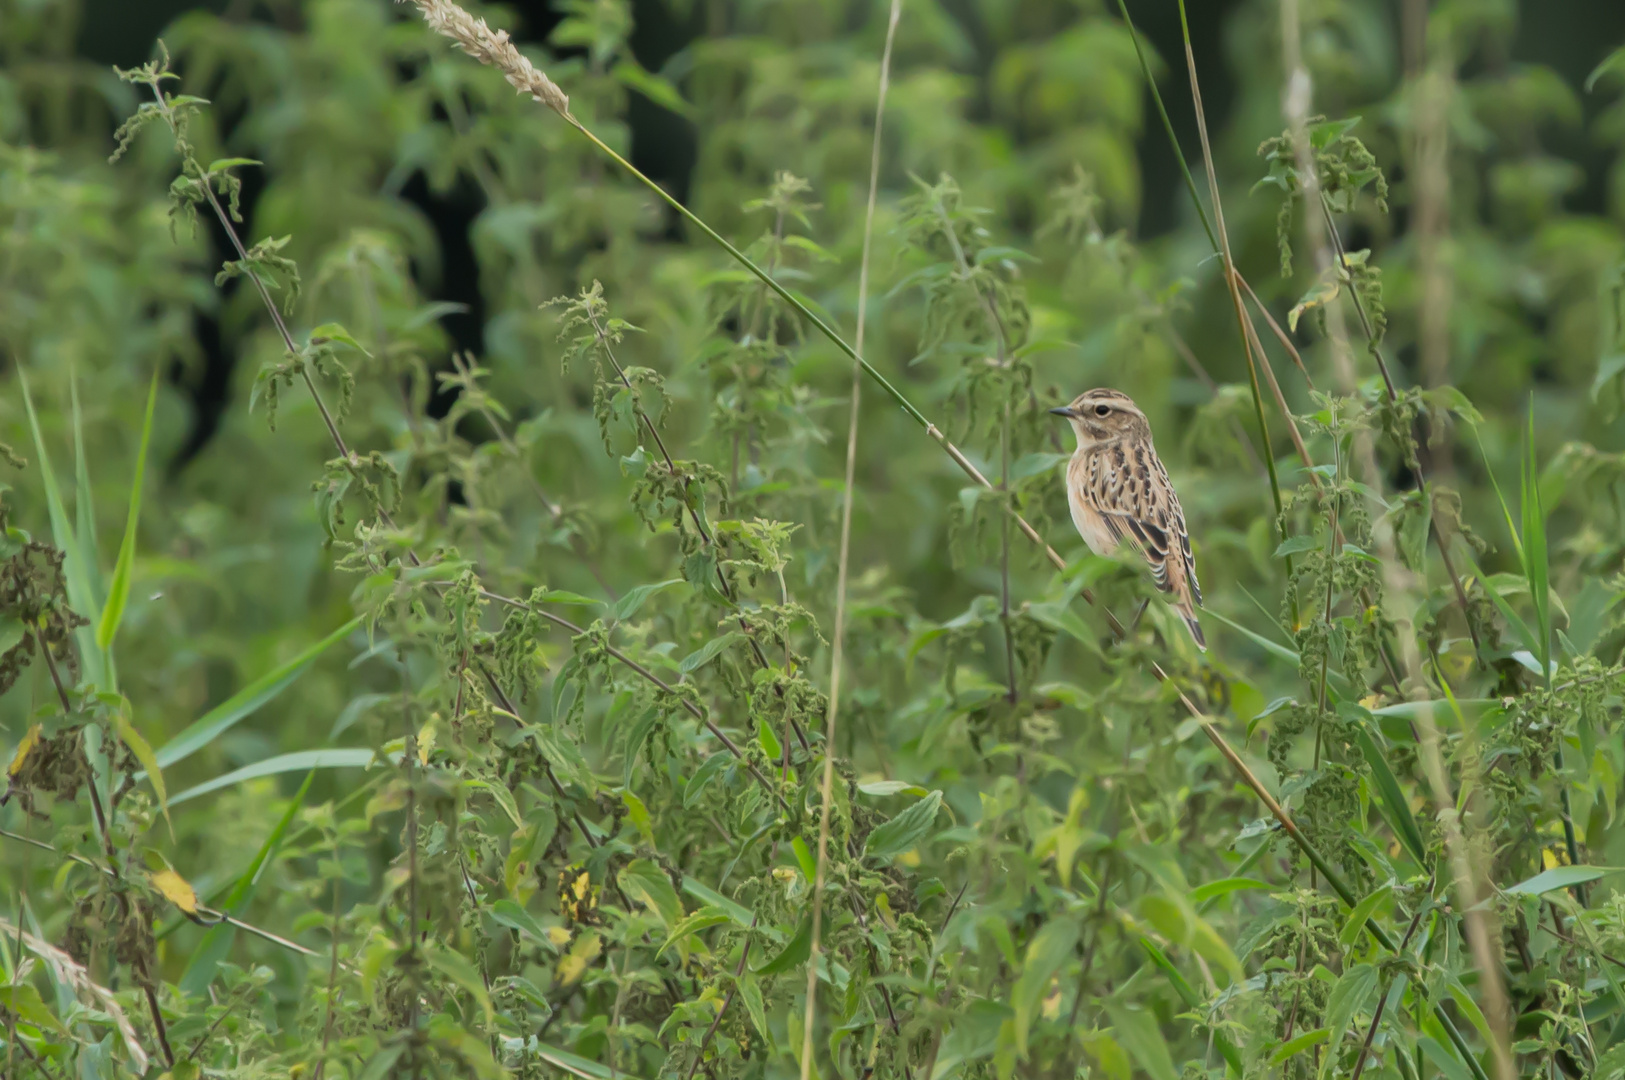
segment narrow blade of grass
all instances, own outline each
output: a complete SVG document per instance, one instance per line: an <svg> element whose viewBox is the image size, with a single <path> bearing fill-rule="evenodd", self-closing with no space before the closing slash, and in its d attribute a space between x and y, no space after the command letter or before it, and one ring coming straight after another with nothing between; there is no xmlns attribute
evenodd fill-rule
<svg viewBox="0 0 1625 1080"><path fill-rule="evenodd" d="M1371 771L1373 783L1376 789L1380 811L1409 855L1423 868L1429 865L1425 846L1417 823L1396 777L1376 741L1364 727L1355 726L1355 738Z"/></svg>
<svg viewBox="0 0 1625 1080"><path fill-rule="evenodd" d="M168 767L201 749L279 694L294 681L326 650L346 637L362 623L362 617L357 616L306 649L297 656L262 676L205 714L159 749L156 756L160 766Z"/></svg>
<svg viewBox="0 0 1625 1080"><path fill-rule="evenodd" d="M294 752L275 756L233 771L177 794L169 801L172 807L224 788L256 779L293 772L332 768L365 768L377 760L373 750L344 748ZM391 760L396 760L401 756L397 752L389 755Z"/></svg>
<svg viewBox="0 0 1625 1080"><path fill-rule="evenodd" d="M156 370L150 384L129 501L125 529L111 582L96 633L97 646L105 653L109 653L128 600L141 504L144 476L150 441L158 381Z"/></svg>
<svg viewBox="0 0 1625 1080"><path fill-rule="evenodd" d="M1540 660L1546 683L1550 687L1550 653L1552 634L1549 586L1549 568L1544 514L1540 499L1539 470L1536 460L1533 403L1531 399L1521 462L1522 555L1526 580L1529 584L1536 623L1533 629L1538 636L1535 654Z"/></svg>
<svg viewBox="0 0 1625 1080"><path fill-rule="evenodd" d="M301 807L316 774L314 767L308 772L302 785L290 800L282 816L220 907L229 914L235 914L244 902L250 898L264 868L280 846L290 824ZM183 993L190 995L203 995L213 980L219 964L228 954L235 936L235 928L225 922L210 928L189 961L178 984Z"/></svg>
<svg viewBox="0 0 1625 1080"><path fill-rule="evenodd" d="M88 458L84 448L82 415L75 374L70 384L71 406L75 456L75 506L77 538L87 555L85 567L94 600L99 604L105 599L105 587L95 554L99 550L92 491L88 471Z"/></svg>
<svg viewBox="0 0 1625 1080"><path fill-rule="evenodd" d="M106 689L114 689L107 679L102 653L96 644L94 626L100 617L100 608L95 599L87 564L66 511L39 425L25 369L19 366L17 373L41 476L54 542L64 553L63 569L70 604L77 613L90 620L90 626L76 628L75 634L81 656L81 670L85 681Z"/></svg>

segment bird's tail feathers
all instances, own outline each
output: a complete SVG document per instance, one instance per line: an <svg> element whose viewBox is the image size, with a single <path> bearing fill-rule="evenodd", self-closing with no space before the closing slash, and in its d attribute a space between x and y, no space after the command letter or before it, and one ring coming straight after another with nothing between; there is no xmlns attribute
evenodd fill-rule
<svg viewBox="0 0 1625 1080"><path fill-rule="evenodd" d="M1176 604L1176 609L1185 623L1199 651L1206 652L1205 636L1198 620L1194 607L1187 599Z"/></svg>

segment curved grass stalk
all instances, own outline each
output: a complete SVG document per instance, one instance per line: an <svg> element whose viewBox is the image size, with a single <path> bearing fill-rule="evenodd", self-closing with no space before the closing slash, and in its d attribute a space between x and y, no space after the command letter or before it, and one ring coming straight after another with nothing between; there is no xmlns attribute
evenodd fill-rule
<svg viewBox="0 0 1625 1080"><path fill-rule="evenodd" d="M832 641L831 669L820 793L821 810L813 889L813 904L801 1057L801 1080L810 1079L817 990L817 972L821 946L823 896L828 858L835 740L841 689L851 530L863 368L855 361L852 374L837 575L837 592ZM894 40L901 13L901 0L891 0L880 69L868 191L859 274L855 353L861 355L864 340L873 224L877 201L884 114Z"/></svg>

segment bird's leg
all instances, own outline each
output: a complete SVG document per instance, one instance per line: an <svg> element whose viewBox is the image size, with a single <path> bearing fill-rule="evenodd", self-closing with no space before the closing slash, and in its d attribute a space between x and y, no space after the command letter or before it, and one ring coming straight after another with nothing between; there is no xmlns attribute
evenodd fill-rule
<svg viewBox="0 0 1625 1080"><path fill-rule="evenodd" d="M1149 603L1149 597L1143 598L1130 623L1124 636L1125 638L1133 634Z"/></svg>

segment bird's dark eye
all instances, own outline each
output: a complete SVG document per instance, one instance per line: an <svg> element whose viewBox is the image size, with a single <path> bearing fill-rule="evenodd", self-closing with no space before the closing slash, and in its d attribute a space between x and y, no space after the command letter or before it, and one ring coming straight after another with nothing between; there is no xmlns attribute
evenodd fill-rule
<svg viewBox="0 0 1625 1080"><path fill-rule="evenodd" d="M1100 417L1104 417L1110 414L1111 408L1107 405L1101 404L1096 406L1094 410L1096 415Z"/></svg>

